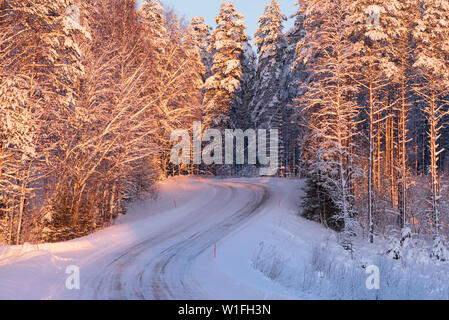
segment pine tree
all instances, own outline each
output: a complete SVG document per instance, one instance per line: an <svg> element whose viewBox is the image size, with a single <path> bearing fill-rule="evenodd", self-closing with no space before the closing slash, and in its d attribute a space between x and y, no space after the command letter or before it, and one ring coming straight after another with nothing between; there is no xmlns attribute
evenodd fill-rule
<svg viewBox="0 0 449 320"><path fill-rule="evenodd" d="M264 14L258 19L259 27L256 31L254 44L255 42L259 56L265 58L269 58L275 56L285 40L282 32L283 28L283 21L287 20L286 16L281 13L280 7L276 0L271 0L270 4L265 7Z"/></svg>
<svg viewBox="0 0 449 320"><path fill-rule="evenodd" d="M347 250L352 250L352 243L351 238L356 232L354 197L352 190L353 182L359 170L354 166L353 141L357 134L355 130L358 113L357 104L350 98L358 92L358 86L352 83L351 77L355 76L355 60L356 52L352 43L349 39L350 27L346 22L347 10L347 1L314 1L300 2L302 11L305 16L306 37L299 43L297 51L300 60L309 67L308 71L312 74L311 81L304 85L305 94L298 101L299 105L303 105L308 112L310 133L307 152L311 154L309 163L310 173L325 191L338 210L332 214L337 221L344 223L344 234L343 245ZM329 15L333 19L326 19Z"/></svg>
<svg viewBox="0 0 449 320"><path fill-rule="evenodd" d="M256 32L255 37L255 42L259 56L254 89L254 98L250 105L253 126L269 129L269 128L282 129L277 122L273 128L273 120L279 113L283 113L280 94L281 89L280 84L284 65L283 56L286 45L286 41L282 32L283 27L282 22L287 18L280 13L280 8L277 2L273 0L270 4L265 7L265 13L258 19L259 27Z"/></svg>
<svg viewBox="0 0 449 320"><path fill-rule="evenodd" d="M359 50L358 59L361 63L360 74L354 78L361 86L364 103L366 107L368 132L368 166L367 170L368 184L368 206L369 236L370 242L374 242L375 221L374 223L376 197L375 192L382 193L381 178L381 166L382 154L381 147L384 120L392 118L391 109L387 99L382 99L384 92L394 72L393 64L384 56L385 50L383 44L388 38L385 26L393 26L398 23L391 16L386 14L383 1L357 0L350 3L349 10L350 14L347 18L352 27L352 37L356 42L354 46ZM388 163L389 168L393 167Z"/></svg>
<svg viewBox="0 0 449 320"><path fill-rule="evenodd" d="M283 102L281 96L282 88L281 84L284 68L284 59L285 49L287 45L286 40L282 32L283 28L282 22L286 20L285 16L281 14L280 7L276 0L272 0L270 4L266 6L264 14L258 19L259 26L255 34L255 42L259 56L253 90L253 98L249 105L252 126L265 129L278 129L282 141L284 130L284 120L286 116L286 106ZM284 153L282 149L279 157L284 158ZM280 159L280 163L285 166L283 159ZM283 142L279 147L283 149Z"/></svg>
<svg viewBox="0 0 449 320"><path fill-rule="evenodd" d="M231 118L232 128L243 129L252 128L251 121L251 108L250 103L254 96L254 92L256 69L258 65L257 61L257 57L249 41L244 42L244 50L241 56L241 60L242 76L240 80L240 85L238 89L235 93L235 97L232 106Z"/></svg>
<svg viewBox="0 0 449 320"><path fill-rule="evenodd" d="M208 48L210 45L209 40L211 27L204 22L204 17L194 17L191 21L191 31L193 36L196 40L201 51L202 60L206 70L203 79L204 82L210 75L213 61L213 53L208 52Z"/></svg>
<svg viewBox="0 0 449 320"><path fill-rule="evenodd" d="M427 120L429 128L428 132L429 140L430 159L431 163L430 168L431 181L430 186L431 193L430 202L434 237L436 243L440 241L441 218L440 207L440 203L441 195L440 191L439 164L440 156L442 152L439 142L441 137L441 133L447 102L444 98L448 95L449 81L449 67L447 62L449 58L449 29L448 25L449 17L449 1L432 0L421 3L421 14L417 18L417 24L413 33L418 48L414 65L419 74L419 79L415 89L425 106L424 110Z"/></svg>
<svg viewBox="0 0 449 320"><path fill-rule="evenodd" d="M412 60L413 44L411 35L418 10L417 2L413 0L405 1L391 1L386 8L385 15L389 16L389 23L384 26L388 38L386 42L386 49L389 59L386 61L394 63L391 69L392 78L398 100L395 110L398 114L397 132L398 136L398 160L392 159L398 172L398 196L399 224L402 229L406 228L408 223L407 218L407 190L409 183L409 156L407 150L407 146L410 141L408 123L410 119L411 91L411 87L413 80L412 75Z"/></svg>
<svg viewBox="0 0 449 320"><path fill-rule="evenodd" d="M164 21L164 9L162 5L160 0L145 0L142 2L142 6L139 11L139 15L140 15L145 37L152 41L152 46L156 48L162 48L164 44L166 37L166 27Z"/></svg>
<svg viewBox="0 0 449 320"><path fill-rule="evenodd" d="M206 80L205 87L205 103L206 109L204 122L206 127L212 127L223 128L231 126L231 105L241 84L242 70L241 60L244 49L244 44L247 40L244 30L246 29L243 19L243 15L236 11L232 2L226 2L221 5L220 12L216 18L217 28L211 32L209 51L214 53L213 65L211 69L212 75Z"/></svg>
<svg viewBox="0 0 449 320"><path fill-rule="evenodd" d="M194 23L194 18L189 27L184 31L185 35L185 39L182 43L182 49L184 53L184 57L189 65L183 71L188 83L192 85L191 90L185 90L196 96L193 100L196 108L198 111L196 119L200 118L202 114L202 98L201 89L203 88L205 79L207 74L207 68L208 58L204 55L205 43L207 37L207 33L198 34L200 26ZM208 32L208 26L204 24L203 27L203 32L207 30ZM186 99L191 103L193 99Z"/></svg>
<svg viewBox="0 0 449 320"><path fill-rule="evenodd" d="M294 107L296 104L293 100L302 96L303 92L300 88L301 83L306 82L309 75L304 70L304 66L297 58L296 49L299 41L303 39L305 35L304 24L304 17L299 10L290 18L295 19L294 26L286 32L285 36L287 45L285 49L283 58L284 62L283 72L280 85L281 90L280 95L282 103L286 112L283 120L284 124L283 137L284 135L285 161L288 165L290 172L296 175L299 171L301 160L301 144L305 141L306 131L306 124L302 123L297 111Z"/></svg>
<svg viewBox="0 0 449 320"><path fill-rule="evenodd" d="M318 222L327 228L340 232L343 230L344 225L343 221L336 219L335 212L339 212L339 209L334 202L327 191L322 187L319 175L311 175L307 180L304 191L305 193L301 204L302 212L302 216L307 219Z"/></svg>
<svg viewBox="0 0 449 320"><path fill-rule="evenodd" d="M287 18L281 14L279 4L274 0L270 4L266 6L264 14L258 19L259 27L256 32L255 37L255 43L257 47L257 52L259 56L254 92L254 99L251 106L253 124L257 126L270 127L269 122L280 109L279 105L281 101L280 94L280 83L284 66L283 57L285 53L284 51L287 45L286 40L282 32L283 28L282 22Z"/></svg>

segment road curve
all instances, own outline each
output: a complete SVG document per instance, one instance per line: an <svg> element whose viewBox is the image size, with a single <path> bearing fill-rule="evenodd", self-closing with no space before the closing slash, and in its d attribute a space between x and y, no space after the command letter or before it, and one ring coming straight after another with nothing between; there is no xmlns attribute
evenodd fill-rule
<svg viewBox="0 0 449 320"><path fill-rule="evenodd" d="M271 197L269 188L262 184L245 182L234 183L230 182L218 182L214 180L203 180L210 188L214 189L213 196L208 199L201 199L203 203L182 215L182 218L136 241L107 261L101 260L101 265L95 266L95 260L90 262L92 269L96 269L95 276L91 277L83 287L80 293L79 299L210 299L196 283L191 276L190 270L196 259L207 250L212 250L214 244L221 240L259 214Z"/></svg>

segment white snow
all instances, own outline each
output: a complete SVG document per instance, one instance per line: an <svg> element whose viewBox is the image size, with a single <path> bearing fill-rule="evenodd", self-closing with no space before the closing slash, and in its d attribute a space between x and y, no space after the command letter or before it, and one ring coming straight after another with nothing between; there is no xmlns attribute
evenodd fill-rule
<svg viewBox="0 0 449 320"><path fill-rule="evenodd" d="M373 246L362 239L356 239L354 260L338 244L338 234L328 230L317 224L298 217L297 210L301 195L301 181L295 180L260 178L256 179L217 179L175 178L161 184L158 201L143 201L130 206L128 215L119 218L114 226L78 240L55 244L0 247L0 299L241 299L390 299L427 298L449 299L449 269L447 264L435 264L429 259L416 262L409 260L396 261L384 256L385 240ZM363 269L372 263L381 269L380 290L367 290L365 282L368 276ZM72 264L80 268L80 290L68 290L65 285L67 277L66 268ZM216 258L213 252L216 244Z"/></svg>

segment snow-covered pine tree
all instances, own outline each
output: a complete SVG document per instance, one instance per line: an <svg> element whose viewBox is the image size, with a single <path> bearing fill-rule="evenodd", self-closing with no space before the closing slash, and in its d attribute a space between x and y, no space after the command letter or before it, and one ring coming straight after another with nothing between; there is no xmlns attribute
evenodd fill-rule
<svg viewBox="0 0 449 320"><path fill-rule="evenodd" d="M382 26L387 36L385 43L385 51L387 54L386 69L390 68L392 77L392 93L397 99L394 109L397 114L397 158L390 159L396 169L397 173L399 224L401 229L406 228L408 223L407 218L407 188L410 183L409 178L409 155L407 146L411 140L409 136L409 126L411 99L411 87L413 82L412 71L412 54L414 50L414 45L411 37L415 19L418 14L418 2L414 0L405 0L397 1L396 0L385 3L385 13L378 18L388 22Z"/></svg>
<svg viewBox="0 0 449 320"><path fill-rule="evenodd" d="M193 131L192 125L194 121L201 120L204 112L203 99L203 92L204 80L206 77L207 69L204 63L207 62L207 58L204 54L205 37L198 34L198 26L191 23L187 29L181 29L180 35L183 40L179 41L180 47L179 56L179 61L185 62L185 66L182 71L181 82L178 83L183 85L178 96L177 106L180 110L184 110L182 117L182 128L189 128ZM184 172L195 173L195 168L193 162L190 166L186 165L177 168L178 174ZM192 145L191 152L194 150Z"/></svg>
<svg viewBox="0 0 449 320"><path fill-rule="evenodd" d="M351 29L347 19L347 8L348 2L344 0L332 1L320 1L300 1L301 12L305 17L306 36L298 45L297 51L299 60L306 64L311 75L311 80L303 85L304 95L298 99L298 104L308 111L309 128L310 132L307 151L311 156L309 163L309 172L324 190L335 205L336 212L332 213L334 219L344 224L344 236L342 244L347 250L352 250L352 238L356 233L355 209L353 204L354 198L352 187L358 173L352 152L356 135L356 119L359 113L357 105L352 98L357 92L359 88L351 79L355 77L356 63L354 59L356 55L355 47L349 39Z"/></svg>
<svg viewBox="0 0 449 320"><path fill-rule="evenodd" d="M360 73L353 79L361 85L361 97L366 110L368 145L368 166L367 171L368 201L369 241L374 242L376 191L379 195L383 192L381 183L382 137L384 121L394 116L391 106L386 98L382 99L385 90L396 70L395 66L385 54L384 42L388 41L388 36L386 32L386 26L392 27L398 24L393 16L386 14L385 1L355 0L350 3L348 7L349 14L347 18L348 24L352 26L351 38L355 40L354 46L359 51L358 60L361 64ZM391 168L391 164L386 164Z"/></svg>
<svg viewBox="0 0 449 320"><path fill-rule="evenodd" d="M257 47L257 50L260 57L266 59L272 57L278 53L278 49L284 45L284 37L282 32L283 28L283 22L288 19L281 13L281 9L277 1L278 0L271 0L270 4L267 5L263 14L258 20L259 26L255 34L255 38L254 42Z"/></svg>
<svg viewBox="0 0 449 320"><path fill-rule="evenodd" d="M240 129L245 131L247 129L252 128L250 118L251 111L249 107L250 102L253 98L254 80L257 64L257 57L248 39L243 45L244 49L240 59L241 63L242 75L240 79L240 84L238 88L235 92L231 106L230 119L230 124L232 129ZM229 166L224 166L222 174L229 175L254 175L255 165L247 165L246 154L245 152L245 165L235 165L230 168ZM245 150L247 147L247 143L245 140Z"/></svg>
<svg viewBox="0 0 449 320"><path fill-rule="evenodd" d="M251 114L250 101L253 99L255 82L255 77L257 65L257 57L249 41L244 42L244 50L241 58L242 76L240 80L240 85L238 89L235 93L235 97L232 105L231 120L233 128L244 129L252 128L251 121Z"/></svg>
<svg viewBox="0 0 449 320"><path fill-rule="evenodd" d="M211 27L204 22L204 17L194 17L191 21L191 30L192 34L196 40L201 51L202 60L206 70L203 78L204 82L210 75L211 70L213 61L213 53L208 52L210 33Z"/></svg>
<svg viewBox="0 0 449 320"><path fill-rule="evenodd" d="M207 33L203 33L210 30L204 23L200 29L199 25L194 23L195 19L193 19L191 24L184 32L184 41L182 41L182 46L188 65L184 71L184 75L192 86L192 90L186 90L197 97L193 100L194 107L198 110L195 117L196 119L200 119L202 115L202 99L201 90L203 87L207 72L207 56L204 55L207 38ZM192 103L192 98L187 100ZM203 32L198 33L202 28Z"/></svg>
<svg viewBox="0 0 449 320"><path fill-rule="evenodd" d="M276 0L272 0L265 8L263 15L258 20L259 26L255 34L255 42L259 56L254 83L252 100L250 102L249 107L251 119L251 127L263 129L278 129L281 139L284 135L284 120L287 116L286 107L281 98L281 93L283 89L281 85L282 78L285 65L284 56L287 43L282 31L283 29L283 22L287 19L281 12L280 6ZM286 167L283 159L279 159L282 167ZM280 152L280 157L285 159L284 152ZM283 143L280 147L283 149Z"/></svg>
<svg viewBox="0 0 449 320"><path fill-rule="evenodd" d="M162 5L160 0L143 0L141 8L138 13L141 19L142 25L144 29L144 33L145 37L151 41L154 48L163 48L166 37L166 27L164 21L164 9Z"/></svg>
<svg viewBox="0 0 449 320"><path fill-rule="evenodd" d="M441 242L440 236L441 221L440 202L441 198L440 187L440 179L439 160L442 150L439 143L441 136L441 132L446 108L448 103L445 99L448 94L449 82L449 66L447 62L449 58L449 2L440 0L429 0L421 3L420 11L420 15L416 17L417 23L413 33L417 48L414 66L418 72L419 77L415 89L422 101L429 128L428 133L429 139L430 163L430 188L431 192L430 199L430 210L435 241L435 248L438 249Z"/></svg>
<svg viewBox="0 0 449 320"><path fill-rule="evenodd" d="M242 72L242 68L241 61L244 50L244 45L247 40L247 37L244 32L246 28L242 14L236 11L233 2L224 2L216 19L217 27L211 32L209 52L214 52L213 64L211 70L211 76L206 80L205 87L205 104L206 108L204 121L206 127L224 128L231 127L231 106L235 98L235 95L241 84Z"/></svg>
<svg viewBox="0 0 449 320"><path fill-rule="evenodd" d="M310 174L303 189L305 195L302 199L301 206L301 216L305 218L321 224L325 227L339 232L343 231L344 223L340 220L335 219L335 212L338 212L338 208L334 202L330 197L329 193L322 186L319 175ZM309 155L306 151L304 154L306 158L311 160L313 158L308 158ZM306 143L310 141L308 138Z"/></svg>
<svg viewBox="0 0 449 320"><path fill-rule="evenodd" d="M304 23L303 25L304 17L299 10L290 18L295 20L292 28L286 32L285 37L287 43L282 60L284 61L280 85L280 97L286 114L283 120L284 124L283 128L284 150L284 155L286 166L291 174L295 175L299 173L301 154L301 143L305 140L306 132L304 125L297 125L300 121L297 110L294 107L295 103L294 100L302 95L300 88L300 84L306 81L308 75L304 70L304 65L297 60L296 50L298 42L305 36Z"/></svg>

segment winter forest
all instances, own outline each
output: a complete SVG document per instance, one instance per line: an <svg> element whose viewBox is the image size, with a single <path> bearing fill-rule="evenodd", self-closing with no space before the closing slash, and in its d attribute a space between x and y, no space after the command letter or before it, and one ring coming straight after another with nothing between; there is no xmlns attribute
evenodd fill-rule
<svg viewBox="0 0 449 320"><path fill-rule="evenodd" d="M137 199L157 196L160 182L172 176L250 177L257 175L259 164L227 165L175 165L170 162L171 134L176 129L192 130L193 121L201 121L204 128L227 129L279 129L279 179L305 179L305 197L298 205L298 214L340 233L342 247L351 252L353 237L372 243L379 239L390 239L392 254L399 260L403 244L413 236L430 242L429 255L437 260L448 261L449 202L449 0L298 0L296 15L286 17L276 0L268 1L255 35L247 35L244 18L231 2L224 2L215 19L216 27L208 26L202 17L187 20L157 0L67 0L0 0L0 244L44 243L75 239L111 225L115 218L126 213L127 204ZM286 31L283 26L287 19L294 19L294 26Z"/></svg>

